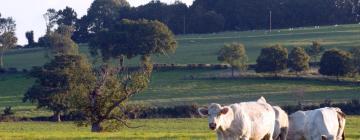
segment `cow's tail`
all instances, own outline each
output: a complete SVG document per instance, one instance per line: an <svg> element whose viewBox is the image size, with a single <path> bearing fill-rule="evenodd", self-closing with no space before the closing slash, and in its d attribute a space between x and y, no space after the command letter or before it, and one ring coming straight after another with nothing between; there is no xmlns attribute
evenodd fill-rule
<svg viewBox="0 0 360 140"><path fill-rule="evenodd" d="M335 108L335 109L337 113L337 115L339 126L338 134L336 135L340 136L340 135L342 136L342 140L345 140L345 127L346 119L345 121L346 116L345 113L342 112L340 108Z"/></svg>

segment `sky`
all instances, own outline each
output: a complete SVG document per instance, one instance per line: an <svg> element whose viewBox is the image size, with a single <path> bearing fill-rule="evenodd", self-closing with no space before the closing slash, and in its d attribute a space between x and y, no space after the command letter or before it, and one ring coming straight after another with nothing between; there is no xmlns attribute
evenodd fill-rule
<svg viewBox="0 0 360 140"><path fill-rule="evenodd" d="M45 22L43 15L47 9L52 8L58 10L63 9L68 6L74 9L77 13L79 18L86 14L87 10L90 6L93 0L0 0L0 12L3 17L13 17L16 22L16 35L18 38L18 44L23 45L28 43L25 36L25 32L33 30L34 32L35 42L41 36L45 34L46 27ZM131 6L137 6L142 5L147 3L152 0L127 0ZM180 0L188 5L192 4L193 0ZM172 3L176 0L159 0L167 3Z"/></svg>

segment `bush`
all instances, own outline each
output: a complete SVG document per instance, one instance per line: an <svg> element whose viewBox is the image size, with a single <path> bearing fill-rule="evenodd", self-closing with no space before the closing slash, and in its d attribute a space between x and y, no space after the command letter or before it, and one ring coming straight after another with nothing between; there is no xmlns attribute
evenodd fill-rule
<svg viewBox="0 0 360 140"><path fill-rule="evenodd" d="M17 68L12 67L8 69L7 72L13 74L14 73L18 73L18 72Z"/></svg>
<svg viewBox="0 0 360 140"><path fill-rule="evenodd" d="M3 111L4 115L3 113L3 116L9 116L15 114L14 111L13 111L11 106L7 106L9 107L5 107L5 109Z"/></svg>

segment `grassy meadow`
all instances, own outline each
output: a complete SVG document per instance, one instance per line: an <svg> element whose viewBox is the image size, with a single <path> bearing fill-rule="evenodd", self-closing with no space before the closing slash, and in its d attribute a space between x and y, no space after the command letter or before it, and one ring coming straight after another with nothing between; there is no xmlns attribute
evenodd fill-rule
<svg viewBox="0 0 360 140"><path fill-rule="evenodd" d="M360 24L353 24L349 25L327 26L321 26L318 30L313 27L297 28L292 30L288 29L284 29L274 30L270 33L265 30L261 30L238 32L228 32L209 34L203 34L183 35L177 36L178 46L176 53L165 56L154 57L155 63L169 63L179 64L202 63L219 63L216 59L216 55L219 49L225 44L235 42L243 43L246 47L250 63L255 63L256 59L259 54L262 47L279 44L289 48L296 46L301 46L306 47L311 45L312 41L318 41L326 48L335 48L348 49L352 47L360 47ZM11 50L5 57L5 67L15 67L21 69L41 65L47 61L44 57L44 50L37 48L33 49ZM80 45L81 52L88 54L87 45ZM139 60L135 59L136 60L130 60L130 63L135 63Z"/></svg>
<svg viewBox="0 0 360 140"><path fill-rule="evenodd" d="M25 139L29 140L36 139L67 139L65 140L74 139L110 139L133 140L203 140L216 139L216 134L208 129L207 119L202 118L200 119L155 119L131 120L130 122L132 126L141 126L143 127L132 129L124 128L117 132L95 133L89 132L90 128L88 127L76 127L72 122L61 123L39 122L30 122L0 123L0 139ZM360 140L360 131L358 127L360 124L360 117L352 116L348 117L345 132L347 140Z"/></svg>
<svg viewBox="0 0 360 140"><path fill-rule="evenodd" d="M309 104L323 102L326 98L336 102L347 101L353 99L360 99L360 87L355 85L339 85L338 83L313 80L279 80L259 78L216 79L188 78L192 77L206 77L229 72L228 70L173 70L175 71L154 72L148 89L132 98L130 102L159 106L170 106L195 103L203 105L213 102L224 104L245 101L254 100L264 95L272 105L292 105L297 104L297 98L294 94L300 91L304 91L304 101ZM348 49L352 47L360 47L360 24L352 24L354 25L323 26L318 29L313 27L275 30L270 33L263 30L239 32L227 32L214 34L194 35L182 35L176 37L179 44L175 54L170 54L163 56L154 57L155 63L174 63L179 64L202 63L219 63L216 59L217 52L225 43L242 42L246 47L250 63L254 63L262 47L277 44L281 44L289 48L296 46L309 46L314 41L319 41L325 48L334 48ZM77 127L71 122L56 123L44 122L0 122L0 139L123 139L127 140L140 139L177 139L181 140L196 139L215 139L215 134L207 129L207 119L155 119L145 120L130 120L133 126L145 126L137 129L129 129L125 128L117 132L101 133L90 133L90 127ZM12 106L16 116L23 117L50 116L52 112L42 109L37 109L34 104L22 102L23 93L33 84L34 79L22 74L8 74L0 76L0 111L7 106ZM9 50L5 56L5 66L21 69L29 69L33 66L40 66L49 60L44 57L45 51L40 48ZM347 121L346 133L347 139L360 140L360 116L351 116ZM80 51L88 55L87 45L80 45ZM135 64L138 60L129 60L128 64Z"/></svg>

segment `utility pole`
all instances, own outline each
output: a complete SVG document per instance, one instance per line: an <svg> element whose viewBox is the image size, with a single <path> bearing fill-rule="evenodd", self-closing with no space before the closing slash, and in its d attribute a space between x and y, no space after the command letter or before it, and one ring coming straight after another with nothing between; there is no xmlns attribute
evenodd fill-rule
<svg viewBox="0 0 360 140"><path fill-rule="evenodd" d="M269 22L270 20L269 27L269 32L273 31L272 30L272 11L270 9L269 14L269 20L270 18Z"/></svg>

